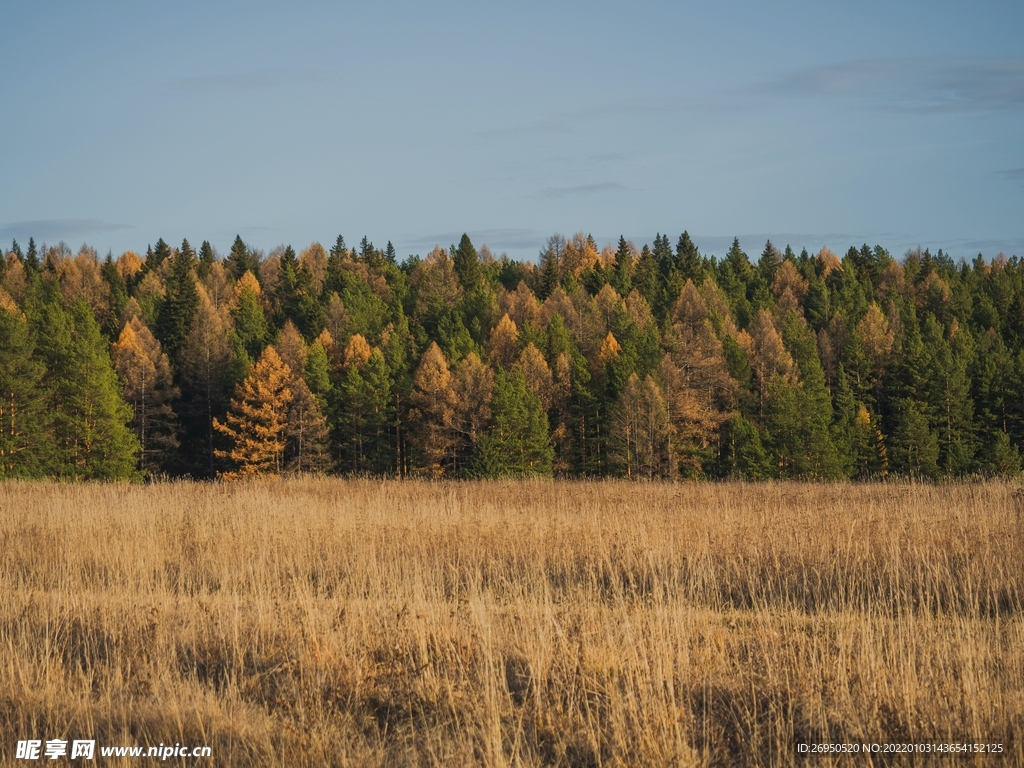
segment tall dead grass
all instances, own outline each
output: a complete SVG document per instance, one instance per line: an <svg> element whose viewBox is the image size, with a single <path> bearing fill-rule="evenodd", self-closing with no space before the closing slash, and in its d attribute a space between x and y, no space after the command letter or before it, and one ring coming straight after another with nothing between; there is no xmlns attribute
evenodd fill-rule
<svg viewBox="0 0 1024 768"><path fill-rule="evenodd" d="M0 746L1 760L12 763L15 739L95 738L99 744L209 744L216 765L786 765L800 762L796 742L986 741L1004 744L1004 764L1024 764L1024 587L1023 502L1010 484L904 485L536 483L416 483L307 479L264 484L0 485Z"/></svg>

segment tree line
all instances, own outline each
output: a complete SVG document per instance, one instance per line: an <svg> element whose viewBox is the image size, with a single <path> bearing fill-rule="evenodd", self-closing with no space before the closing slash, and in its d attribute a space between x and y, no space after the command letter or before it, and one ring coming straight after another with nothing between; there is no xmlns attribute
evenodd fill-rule
<svg viewBox="0 0 1024 768"><path fill-rule="evenodd" d="M264 254L237 238L225 258L209 245L172 247L161 239L142 256L130 251L101 259L93 249L11 244L0 264L0 477L77 479L162 477L229 478L298 472L431 477L555 476L654 478L936 478L1020 473L1024 428L1024 266L1017 257L955 262L947 254L915 250L896 260L880 246L797 254L767 243L755 261L735 241L723 259L704 256L685 231L674 244L663 234L639 248L624 239L602 250L589 235L551 236L536 265L476 249L470 239L399 262L391 244L380 250L366 239L351 249L340 235L328 250L316 242L298 254L288 245Z"/></svg>

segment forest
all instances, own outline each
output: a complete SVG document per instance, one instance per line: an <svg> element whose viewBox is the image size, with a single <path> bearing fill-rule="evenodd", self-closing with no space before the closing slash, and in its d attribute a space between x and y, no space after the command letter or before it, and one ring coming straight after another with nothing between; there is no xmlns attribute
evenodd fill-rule
<svg viewBox="0 0 1024 768"><path fill-rule="evenodd" d="M916 249L896 259L880 246L795 253L767 242L755 260L736 241L722 259L703 255L685 231L674 245L665 234L639 248L623 238L602 250L590 235L551 236L535 264L496 256L464 235L458 244L400 261L390 243L381 251L366 239L351 249L340 235L328 250L316 242L298 254L288 245L263 253L236 237L229 254L221 258L209 244L172 246L161 239L141 256L131 251L101 259L94 249L14 243L0 261L0 478L108 479L237 478L305 473L405 477L622 477L634 479L932 479L1019 474L1024 433L1024 265L1017 256L965 261Z"/></svg>

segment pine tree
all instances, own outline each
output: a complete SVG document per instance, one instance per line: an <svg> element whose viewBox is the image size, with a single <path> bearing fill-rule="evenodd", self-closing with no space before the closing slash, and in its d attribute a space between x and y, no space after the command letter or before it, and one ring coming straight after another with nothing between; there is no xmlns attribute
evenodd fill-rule
<svg viewBox="0 0 1024 768"><path fill-rule="evenodd" d="M285 249L280 259L280 278L277 288L278 309L277 314L277 324L283 326L286 321L300 322L300 301L303 294L303 286L300 286L300 273L298 260L293 248L289 245Z"/></svg>
<svg viewBox="0 0 1024 768"><path fill-rule="evenodd" d="M231 313L234 319L236 336L242 351L252 360L258 358L269 339L270 331L266 316L258 297L260 288L251 272L246 272L237 285Z"/></svg>
<svg viewBox="0 0 1024 768"><path fill-rule="evenodd" d="M561 275L558 252L555 248L549 247L541 253L541 271L537 294L542 301L551 295L561 285Z"/></svg>
<svg viewBox="0 0 1024 768"><path fill-rule="evenodd" d="M213 266L216 262L216 256L213 248L209 242L204 240L200 248L196 273L200 280L205 280L210 276Z"/></svg>
<svg viewBox="0 0 1024 768"><path fill-rule="evenodd" d="M51 472L56 451L51 432L53 413L49 408L45 366L34 356L34 346L26 319L13 305L7 307L0 301L0 479L43 477Z"/></svg>
<svg viewBox="0 0 1024 768"><path fill-rule="evenodd" d="M158 273L164 262L172 256L172 249L161 237L157 242L155 247L148 250L146 259L144 265L144 271Z"/></svg>
<svg viewBox="0 0 1024 768"><path fill-rule="evenodd" d="M246 272L258 273L259 263L255 255L246 245L237 234L224 265L233 278L238 281Z"/></svg>
<svg viewBox="0 0 1024 768"><path fill-rule="evenodd" d="M461 238L458 247L453 247L452 253L455 271L464 290L469 291L476 287L481 278L482 274L477 251L467 234L464 233Z"/></svg>
<svg viewBox="0 0 1024 768"><path fill-rule="evenodd" d="M765 284L771 285L775 279L776 271L782 266L783 262L782 256L777 248L768 240L763 250L758 262L758 270L762 279Z"/></svg>
<svg viewBox="0 0 1024 768"><path fill-rule="evenodd" d="M389 435L392 419L391 389L392 383L383 353L379 349L371 348L361 336L355 335L348 346L344 374L338 384L337 429L342 450L344 468L353 474L387 475L392 469Z"/></svg>
<svg viewBox="0 0 1024 768"><path fill-rule="evenodd" d="M340 295L346 285L346 275L343 263L349 258L349 253L342 235L338 235L334 246L330 247L323 289L323 295L328 298L332 293Z"/></svg>
<svg viewBox="0 0 1024 768"><path fill-rule="evenodd" d="M929 418L923 413L919 404L910 399L904 399L898 406L896 429L893 436L892 467L898 473L913 477L937 478L939 474L939 442L937 433L929 427Z"/></svg>
<svg viewBox="0 0 1024 768"><path fill-rule="evenodd" d="M968 333L958 333L954 320L952 344L944 338L942 330L933 315L926 317L924 339L930 363L926 380L927 396L934 416L933 425L939 436L940 466L947 475L961 475L973 469L975 454L978 448L975 432L974 405L970 393L970 378L967 371L974 359L973 343Z"/></svg>
<svg viewBox="0 0 1024 768"><path fill-rule="evenodd" d="M660 286L658 265L653 254L646 244L642 248L636 265L632 282L633 288L641 294L650 306L658 301Z"/></svg>
<svg viewBox="0 0 1024 768"><path fill-rule="evenodd" d="M675 265L682 281L691 280L698 285L702 284L704 276L701 259L697 248L687 232L683 231L677 243Z"/></svg>
<svg viewBox="0 0 1024 768"><path fill-rule="evenodd" d="M486 477L550 475L552 471L553 451L549 436L547 417L540 401L527 387L521 371L507 374L499 369L495 377L494 394L492 403L493 425L489 432L479 439L475 473Z"/></svg>
<svg viewBox="0 0 1024 768"><path fill-rule="evenodd" d="M831 428L833 417L831 399L817 352L815 336L792 311L786 318L784 329L786 342L799 371L800 383L796 392L799 399L798 414L797 442L788 447L795 476L825 479L839 479L842 475L842 466L833 441Z"/></svg>
<svg viewBox="0 0 1024 768"><path fill-rule="evenodd" d="M627 296L632 288L633 264L633 253L630 245L621 235L615 257L615 264L611 280L611 284L622 298Z"/></svg>
<svg viewBox="0 0 1024 768"><path fill-rule="evenodd" d="M111 255L108 254L101 269L101 274L107 286L110 296L110 318L104 329L105 334L111 337L116 336L118 321L122 316L130 299L126 283Z"/></svg>
<svg viewBox="0 0 1024 768"><path fill-rule="evenodd" d="M33 274L38 274L41 270L41 263L39 259L34 238L30 237L24 261L25 267Z"/></svg>
<svg viewBox="0 0 1024 768"><path fill-rule="evenodd" d="M396 322L388 326L382 335L381 349L387 366L386 373L392 383L390 405L392 461L391 465L396 475L405 477L409 471L408 433L410 400L413 382L408 361L415 357L415 347L406 316L399 306Z"/></svg>
<svg viewBox="0 0 1024 768"><path fill-rule="evenodd" d="M325 331L309 346L304 374L305 379L313 395L318 398L321 408L325 407L331 396L333 385L331 378L331 364L327 349L322 339L329 340L328 344L334 343L329 333L324 338Z"/></svg>
<svg viewBox="0 0 1024 768"><path fill-rule="evenodd" d="M159 306L155 329L163 349L171 359L176 359L185 342L199 304L199 297L195 281L196 256L186 239L182 243L182 247L171 259L166 282L165 293Z"/></svg>
<svg viewBox="0 0 1024 768"><path fill-rule="evenodd" d="M373 244L369 241L367 236L364 235L360 243L359 259L364 263L369 264L375 254L375 250Z"/></svg>
<svg viewBox="0 0 1024 768"><path fill-rule="evenodd" d="M120 395L120 385L98 325L87 303L80 298L67 313L54 297L37 306L35 314L36 340L48 373L44 384L51 397L50 409L54 415L53 428L57 448L56 461L52 472L67 479L128 479L133 477L139 445L128 426L133 414Z"/></svg>
<svg viewBox="0 0 1024 768"><path fill-rule="evenodd" d="M236 469L219 474L226 479L243 479L256 476L278 476L284 468L284 457L289 408L294 395L288 385L292 372L281 360L273 346L268 346L247 376L238 386L224 424L214 417L213 428L228 438L231 444L230 450L215 452L216 456L230 461Z"/></svg>
<svg viewBox="0 0 1024 768"><path fill-rule="evenodd" d="M774 473L757 428L741 415L736 415L725 424L722 432L720 457L717 469L717 475L724 478L761 480L773 477Z"/></svg>

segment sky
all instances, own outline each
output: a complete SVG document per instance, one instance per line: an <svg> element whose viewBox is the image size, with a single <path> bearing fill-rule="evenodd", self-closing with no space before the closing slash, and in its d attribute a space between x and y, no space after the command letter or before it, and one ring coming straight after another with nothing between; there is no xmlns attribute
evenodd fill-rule
<svg viewBox="0 0 1024 768"><path fill-rule="evenodd" d="M852 2L529 2L205 2L2 0L0 15L0 241L88 243L101 253L144 250L162 236L170 244L208 240L224 254L237 234L256 249L369 239L379 247L391 240L401 258L457 242L463 231L495 252L533 261L550 234L592 233L602 246L622 235L638 244L688 230L703 253L722 255L736 235L753 259L767 240L799 250L881 244L896 256L917 245L963 257L1024 254L1024 2L864 1Z"/></svg>

